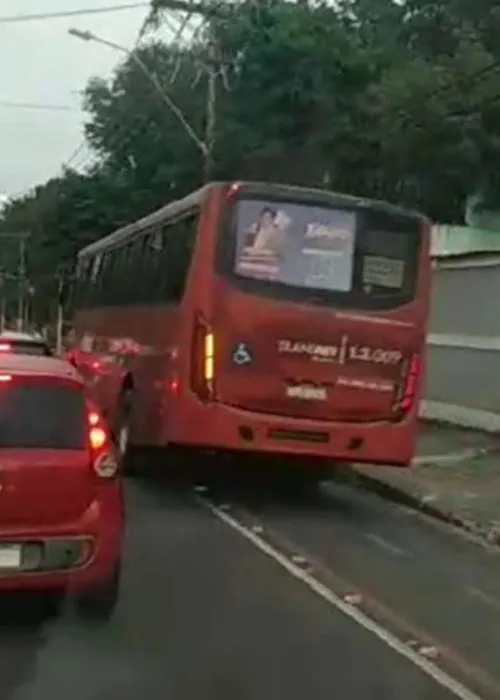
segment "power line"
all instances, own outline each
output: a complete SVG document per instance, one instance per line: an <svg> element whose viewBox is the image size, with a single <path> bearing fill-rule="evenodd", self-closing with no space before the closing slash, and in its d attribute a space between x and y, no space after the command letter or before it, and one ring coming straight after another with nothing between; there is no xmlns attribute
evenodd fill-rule
<svg viewBox="0 0 500 700"><path fill-rule="evenodd" d="M86 166L93 156L90 155L84 156L82 161L81 157L79 162L74 162L79 160L79 156L88 149L88 143L85 137L69 158L65 161L61 167L63 171L73 165L73 169ZM131 51L137 50L143 37L145 26L145 22L143 22L138 31L134 45ZM121 117L116 125L119 131L122 131ZM85 94L85 89L79 93L81 94ZM127 127L125 131L126 133L129 129Z"/></svg>
<svg viewBox="0 0 500 700"><path fill-rule="evenodd" d="M141 112L138 112L133 120L132 124L123 124L121 114L114 120L116 129L114 133L114 137L107 143L114 148L121 148L132 137L138 135L149 122L149 116L145 121ZM92 161L92 155L88 146L88 141L84 138L76 150L62 166L63 170L71 165L73 169L86 167ZM182 34L191 15L187 14L185 20L181 22L178 27L173 30L173 36L170 41L175 44L179 39ZM129 51L129 60L135 52L139 50L141 41L143 39L145 24L143 23L138 32L134 45ZM170 83L174 80L178 71L177 64L172 71L170 77ZM90 151L85 155L86 150Z"/></svg>
<svg viewBox="0 0 500 700"><path fill-rule="evenodd" d="M73 112L81 111L69 105L61 105L38 103L17 102L4 100L0 100L0 107L18 109L41 110Z"/></svg>
<svg viewBox="0 0 500 700"><path fill-rule="evenodd" d="M63 170L69 168L70 166L86 148L88 143L84 139L70 156L63 164L61 169Z"/></svg>
<svg viewBox="0 0 500 700"><path fill-rule="evenodd" d="M150 6L149 2L141 2L139 3L131 3L122 5L106 6L97 8L87 9L82 8L71 10L48 13L26 14L0 16L0 24L27 22L27 21L46 20L87 15L116 12Z"/></svg>
<svg viewBox="0 0 500 700"><path fill-rule="evenodd" d="M62 172L70 168L74 169L85 167L92 161L92 152L86 154L85 151L90 151L88 142L85 137L68 158L64 161L60 167ZM118 145L125 142L130 130L130 126L125 126L121 123L121 117L116 124L117 128L117 133L115 133L115 137L112 141L116 141ZM27 195L36 188L36 184L32 186L25 187L15 192L9 196L9 201L13 201ZM139 43L141 39L141 32L139 32L134 47L132 51L138 48ZM141 127L145 125L140 118L136 117L135 122ZM137 127L132 130L133 134L139 130ZM121 138L116 138L122 132ZM148 7L150 3L146 3ZM134 7L138 7L137 3ZM0 23L2 18L0 16Z"/></svg>

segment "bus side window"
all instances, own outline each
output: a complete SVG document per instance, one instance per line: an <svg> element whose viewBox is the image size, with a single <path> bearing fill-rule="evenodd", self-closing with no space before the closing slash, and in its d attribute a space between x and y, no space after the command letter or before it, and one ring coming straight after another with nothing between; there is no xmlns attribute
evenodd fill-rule
<svg viewBox="0 0 500 700"><path fill-rule="evenodd" d="M191 213L186 216L167 223L163 232L163 249L161 257L162 269L160 293L162 301L167 302L180 301L183 297L196 241L198 215Z"/></svg>
<svg viewBox="0 0 500 700"><path fill-rule="evenodd" d="M101 306L106 306L109 300L110 282L110 278L113 261L113 250L104 253L99 278L99 283L96 287L95 292L95 303Z"/></svg>
<svg viewBox="0 0 500 700"><path fill-rule="evenodd" d="M89 258L83 258L78 261L75 274L75 304L77 308L81 308L85 307L87 301L88 283L88 278L90 269Z"/></svg>
<svg viewBox="0 0 500 700"><path fill-rule="evenodd" d="M143 238L143 242L141 259L142 265L140 289L141 298L138 301L138 303L145 303L149 304L155 302L155 292L153 274L155 262L155 253L151 245L152 234L148 233Z"/></svg>
<svg viewBox="0 0 500 700"><path fill-rule="evenodd" d="M90 272L89 283L89 291L87 297L87 302L90 307L95 306L99 304L100 275L102 266L102 254L97 254L92 260L92 264Z"/></svg>
<svg viewBox="0 0 500 700"><path fill-rule="evenodd" d="M82 289L82 303L83 307L90 307L92 285L91 284L91 274L93 262L93 258L88 258L86 261Z"/></svg>
<svg viewBox="0 0 500 700"><path fill-rule="evenodd" d="M140 236L131 241L127 246L128 253L121 268L120 273L123 277L122 283L123 303L131 305L140 304L142 299L143 264L142 255L142 251L144 243L144 238Z"/></svg>
<svg viewBox="0 0 500 700"><path fill-rule="evenodd" d="M147 260L150 268L148 272L149 282L149 293L151 303L161 303L162 299L161 290L162 284L162 280L164 276L163 261L163 255L165 238L163 228L156 228L147 238L147 243L149 250Z"/></svg>
<svg viewBox="0 0 500 700"><path fill-rule="evenodd" d="M122 303L123 293L123 286L125 281L125 277L123 273L123 266L125 250L124 246L119 248L115 248L112 252L112 264L110 270L109 289L109 293L107 301L109 305L119 305Z"/></svg>
<svg viewBox="0 0 500 700"><path fill-rule="evenodd" d="M120 253L116 271L116 299L115 304L122 305L129 303L133 300L133 292L136 282L132 268L133 262L132 247L135 243L131 242L119 249Z"/></svg>

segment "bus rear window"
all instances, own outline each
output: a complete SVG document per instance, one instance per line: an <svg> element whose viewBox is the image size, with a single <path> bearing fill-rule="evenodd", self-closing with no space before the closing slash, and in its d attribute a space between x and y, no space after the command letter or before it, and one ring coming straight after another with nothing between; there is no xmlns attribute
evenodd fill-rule
<svg viewBox="0 0 500 700"><path fill-rule="evenodd" d="M244 199L235 204L231 237L231 275L250 291L267 293L280 297L317 297L319 301L340 306L358 306L366 308L388 308L397 306L414 298L420 250L420 220L412 215L396 215L377 209L337 209L323 205L259 199Z"/></svg>

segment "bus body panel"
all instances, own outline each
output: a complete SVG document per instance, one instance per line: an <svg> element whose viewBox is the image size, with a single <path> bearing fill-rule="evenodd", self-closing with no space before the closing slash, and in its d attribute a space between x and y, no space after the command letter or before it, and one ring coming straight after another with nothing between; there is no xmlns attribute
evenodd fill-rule
<svg viewBox="0 0 500 700"><path fill-rule="evenodd" d="M391 420L395 397L404 379L402 370L413 355L421 353L424 337L421 327L415 320L417 303L412 304L405 315L409 321L402 320L401 312L394 320L389 316L353 314L347 319L339 319L334 310L304 305L300 306L250 297L216 284L214 324L218 356L216 395L219 402L248 410L286 416L335 421L356 421ZM238 357L238 350L249 353L248 359Z"/></svg>
<svg viewBox="0 0 500 700"><path fill-rule="evenodd" d="M133 386L131 437L133 444L162 447L170 443L203 448L292 454L400 466L409 465L414 454L418 408L425 362L425 338L430 296L429 226L422 224L422 239L414 298L395 308L366 310L318 303L316 299L298 301L274 298L240 289L217 268L217 250L226 215L229 184L211 186L200 203L194 249L187 269L183 295L170 303L114 303L111 307L97 302L77 312L75 328L81 369L113 426L124 387ZM201 394L193 376L203 359L203 346L197 334L201 327L212 335L215 351L213 392L209 398ZM400 393L404 390L409 364L417 357L419 369L412 387L413 401L402 414L394 410ZM95 255L106 254L106 247L99 241ZM92 260L89 252L83 251L81 258ZM159 226L170 224L157 216ZM238 350L248 353L243 362ZM120 236L113 234L113 247ZM133 241L128 226L126 234Z"/></svg>
<svg viewBox="0 0 500 700"><path fill-rule="evenodd" d="M134 401L131 429L134 442L154 446L162 444L164 416L168 414L168 404L171 397L171 388L174 377L173 349L177 346L179 330L180 308L172 306L159 307L136 307L129 309L106 308L100 311L99 316L90 311L79 313L76 320L75 329L80 340L86 336L93 344L91 354L79 347L78 369L92 388L94 398L103 409L112 426L116 425L120 399L123 389L127 387L133 387Z"/></svg>
<svg viewBox="0 0 500 700"><path fill-rule="evenodd" d="M210 268L203 262L212 256L214 236L202 235L201 231L211 231L218 214L221 193L217 190L207 195L196 220L196 242L188 268L184 294L178 303L147 305L108 306L98 310L84 309L77 312L75 319L76 343L76 363L112 426L116 425L120 407L120 397L125 387L132 387L134 396L131 420L131 441L136 444L159 447L170 441L170 421L183 385L183 378L189 375L190 357L186 351L191 342L193 300L200 296L204 301L205 295L198 292L211 281ZM131 280L138 285L142 284L139 280Z"/></svg>
<svg viewBox="0 0 500 700"><path fill-rule="evenodd" d="M395 424L384 421L376 421L363 423L323 421L254 412L217 403L202 404L193 394L186 394L178 404L176 412L172 416L169 432L172 443L180 445L193 446L210 450L282 454L318 458L341 462L357 462L402 467L410 466L414 453L415 425L418 409L418 402L402 422Z"/></svg>

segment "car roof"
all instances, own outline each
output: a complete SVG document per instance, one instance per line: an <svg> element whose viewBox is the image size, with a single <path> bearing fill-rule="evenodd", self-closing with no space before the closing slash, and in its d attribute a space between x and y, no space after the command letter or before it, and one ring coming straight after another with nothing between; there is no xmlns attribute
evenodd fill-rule
<svg viewBox="0 0 500 700"><path fill-rule="evenodd" d="M4 373L17 375L46 376L55 378L68 379L74 381L83 386L83 379L74 367L67 361L54 357L30 356L26 355L6 354L0 354L0 374Z"/></svg>
<svg viewBox="0 0 500 700"><path fill-rule="evenodd" d="M41 336L35 335L33 334L15 331L5 331L0 334L0 340L28 342L41 343L45 342Z"/></svg>

